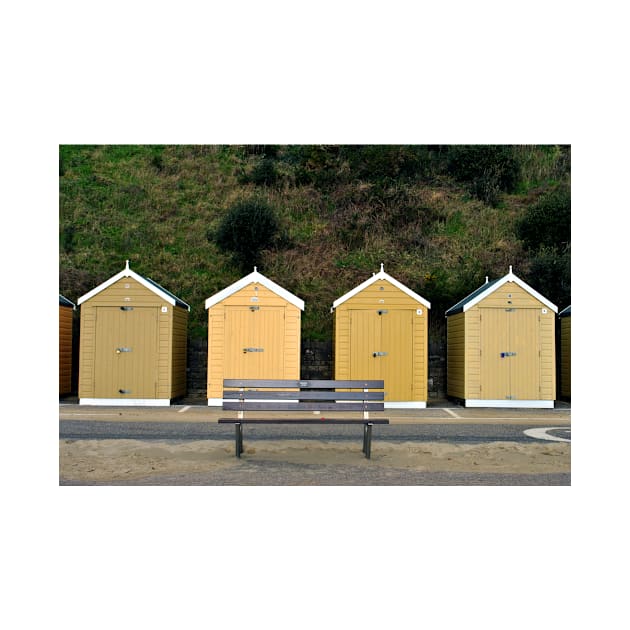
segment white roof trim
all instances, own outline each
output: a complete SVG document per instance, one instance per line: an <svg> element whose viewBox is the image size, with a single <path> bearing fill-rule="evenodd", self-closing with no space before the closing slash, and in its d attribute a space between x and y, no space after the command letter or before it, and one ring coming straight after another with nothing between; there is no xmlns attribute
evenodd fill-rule
<svg viewBox="0 0 630 630"><path fill-rule="evenodd" d="M419 295L407 287L385 272L381 263L381 269L379 273L375 274L370 278L359 285L344 295L333 302L332 308L333 310L346 301L376 282L385 280L392 284L413 299L424 305L427 308L431 308L430 303Z"/></svg>
<svg viewBox="0 0 630 630"><path fill-rule="evenodd" d="M156 294L166 301L175 306L176 302L174 298L163 291L129 268L129 261L126 261L126 267L124 269L79 298L76 303L79 305L93 297L119 280L126 277L132 278L149 290Z"/></svg>
<svg viewBox="0 0 630 630"><path fill-rule="evenodd" d="M499 280L491 285L488 289L482 292L469 302L463 306L463 311L465 312L477 304L491 294L497 289L508 282L513 282L523 289L556 313L557 313L557 306L551 302L518 277L513 273L510 265L510 269L509 273Z"/></svg>
<svg viewBox="0 0 630 630"><path fill-rule="evenodd" d="M205 309L208 309L218 303L250 284L260 284L303 311L304 309L304 301L291 293L257 271L256 266L253 272L244 277L205 300Z"/></svg>

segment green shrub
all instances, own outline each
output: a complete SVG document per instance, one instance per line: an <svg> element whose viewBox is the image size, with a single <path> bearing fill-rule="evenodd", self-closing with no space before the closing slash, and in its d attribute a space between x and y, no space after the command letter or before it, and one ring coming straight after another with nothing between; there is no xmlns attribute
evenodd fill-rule
<svg viewBox="0 0 630 630"><path fill-rule="evenodd" d="M470 193L477 198L492 206L498 205L501 193L511 193L515 191L519 183L520 177L520 167L512 147L505 145L472 145L470 146L454 146L449 148L447 166L449 174L458 181L468 184Z"/></svg>
<svg viewBox="0 0 630 630"><path fill-rule="evenodd" d="M246 177L246 181L252 182L257 185L272 186L278 181L278 175L273 161L271 158L263 157L252 170L250 174Z"/></svg>
<svg viewBox="0 0 630 630"><path fill-rule="evenodd" d="M224 252L230 254L243 271L251 271L254 265L258 264L261 251L271 246L279 230L278 221L272 208L264 200L255 198L236 202L230 208L220 224L215 237L216 245Z"/></svg>
<svg viewBox="0 0 630 630"><path fill-rule="evenodd" d="M540 247L559 247L566 246L571 241L571 201L570 190L568 186L561 186L543 196L534 206L530 207L524 217L517 225L517 235L528 249L536 250Z"/></svg>

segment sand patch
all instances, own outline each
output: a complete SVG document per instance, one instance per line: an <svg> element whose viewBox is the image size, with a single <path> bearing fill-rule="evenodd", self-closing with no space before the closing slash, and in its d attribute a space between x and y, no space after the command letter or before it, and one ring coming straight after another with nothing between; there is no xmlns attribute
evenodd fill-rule
<svg viewBox="0 0 630 630"><path fill-rule="evenodd" d="M570 472L570 443L541 443L499 442L469 445L431 442L412 442L396 443L373 440L371 460L367 460L361 452L361 445L356 443L310 440L245 441L245 452L241 460L234 456L234 442L205 440L179 443L133 440L59 440L59 479L78 481L109 481L141 478L156 475L200 473L256 462L269 461L296 464L321 464L362 466L435 472L476 472L541 473Z"/></svg>

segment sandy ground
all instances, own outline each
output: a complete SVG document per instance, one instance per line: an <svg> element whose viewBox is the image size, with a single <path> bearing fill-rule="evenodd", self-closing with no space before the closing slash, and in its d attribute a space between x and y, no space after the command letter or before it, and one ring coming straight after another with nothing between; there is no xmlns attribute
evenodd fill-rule
<svg viewBox="0 0 630 630"><path fill-rule="evenodd" d="M543 473L570 472L570 444L557 442L537 443L498 442L470 445L428 442L389 443L381 441L373 442L371 460L365 459L360 450L360 445L310 440L288 440L258 441L247 446L241 460L234 457L234 441L196 441L181 443L116 439L106 440L60 440L59 463L60 479L87 482L102 482L139 479L159 475L207 472L241 466L243 462L285 462L295 464L327 464L361 466L436 472Z"/></svg>

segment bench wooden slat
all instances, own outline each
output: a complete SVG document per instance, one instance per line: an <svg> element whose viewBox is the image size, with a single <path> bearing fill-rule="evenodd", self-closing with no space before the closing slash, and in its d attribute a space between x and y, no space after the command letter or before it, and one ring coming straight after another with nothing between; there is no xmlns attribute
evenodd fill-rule
<svg viewBox="0 0 630 630"><path fill-rule="evenodd" d="M228 390L223 392L223 398L227 400L237 400L243 397L247 399L274 400L302 400L306 401L317 400L328 400L332 401L337 400L367 400L380 401L384 400L384 392L343 392L311 390L303 391L288 391L248 390L244 392L233 390Z"/></svg>
<svg viewBox="0 0 630 630"><path fill-rule="evenodd" d="M322 411L320 410L345 412L346 411L384 411L384 402L349 402L345 403L323 402L268 402L262 401L258 402L246 400L245 402L235 401L223 401L223 410L241 411Z"/></svg>
<svg viewBox="0 0 630 630"><path fill-rule="evenodd" d="M317 419L305 419L301 418L293 419L284 418L280 419L259 419L261 418L249 419L219 418L218 423L229 424L384 424L389 424L389 419L371 419L367 420L352 418L354 419L337 419L333 418Z"/></svg>
<svg viewBox="0 0 630 630"><path fill-rule="evenodd" d="M273 379L224 379L223 384L223 388L291 388L314 389L333 389L337 388L346 389L384 389L384 380L295 380Z"/></svg>

